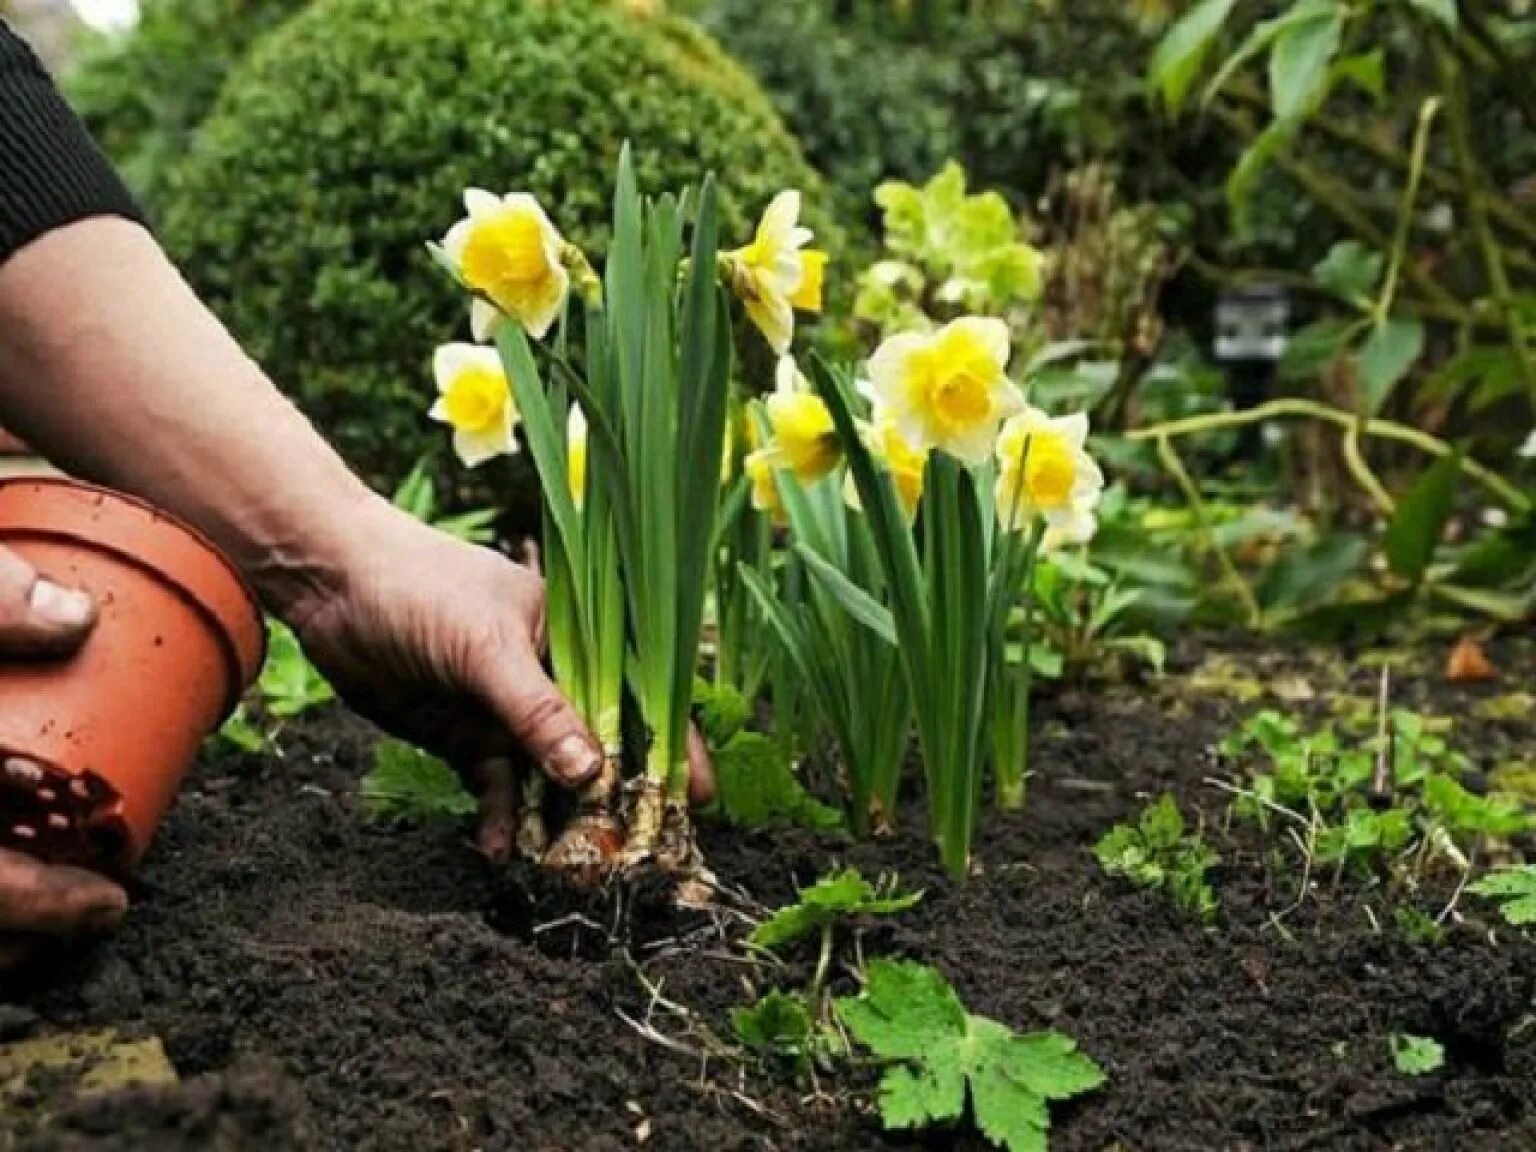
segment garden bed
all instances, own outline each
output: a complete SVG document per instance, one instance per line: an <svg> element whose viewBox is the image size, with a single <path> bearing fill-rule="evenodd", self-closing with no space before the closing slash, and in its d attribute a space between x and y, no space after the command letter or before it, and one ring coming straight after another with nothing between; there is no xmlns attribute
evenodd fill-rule
<svg viewBox="0 0 1536 1152"><path fill-rule="evenodd" d="M774 982L775 970L743 959L741 915L685 916L643 891L621 902L570 903L519 868L498 877L470 852L462 829L391 830L366 825L355 800L372 733L339 711L284 733L285 756L204 763L164 827L126 930L76 967L0 1003L0 1041L61 1026L159 1037L182 1083L81 1100L58 1073L38 1071L0 1119L0 1148L493 1149L575 1152L637 1148L815 1150L971 1146L936 1136L921 1144L883 1136L867 1101L868 1073L801 1084L703 1052L728 1033L727 1012ZM1108 1073L1104 1089L1054 1111L1053 1150L1510 1149L1536 1146L1536 949L1471 896L1441 945L1412 944L1396 933L1384 894L1356 883L1320 890L1275 922L1294 900L1299 876L1269 869L1254 839L1222 833L1226 797L1208 784L1214 744L1262 703L1322 715L1347 695L1370 701L1378 673L1371 662L1322 653L1264 657L1259 649L1214 653L1190 642L1174 658L1176 673L1157 685L1042 695L1036 720L1036 778L1023 813L986 822L977 851L983 874L961 888L946 882L913 812L897 839L856 845L813 833L710 830L705 851L724 883L750 897L741 907L776 906L839 861L928 890L918 907L865 933L866 953L906 954L940 966L972 1009L1020 1028L1055 1027L1073 1036ZM1207 835L1224 859L1214 876L1222 911L1211 930L1100 872L1090 846L1166 787L1207 820ZM1425 650L1396 671L1398 702L1456 719L1454 740L1480 768L1536 755L1536 710L1507 694L1536 682L1536 647L1523 639L1489 649L1503 676L1492 685L1450 686L1441 679L1442 649ZM1387 1044L1392 1032L1434 1037L1446 1047L1444 1070L1415 1078L1395 1071ZM1433 884L1416 901L1433 916L1452 893Z"/></svg>

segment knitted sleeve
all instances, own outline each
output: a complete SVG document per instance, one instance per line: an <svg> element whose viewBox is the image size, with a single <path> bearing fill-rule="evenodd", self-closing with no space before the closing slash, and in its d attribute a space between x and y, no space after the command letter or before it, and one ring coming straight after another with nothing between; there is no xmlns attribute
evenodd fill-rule
<svg viewBox="0 0 1536 1152"><path fill-rule="evenodd" d="M142 223L142 215L125 187L52 83L44 67L24 41L0 19L0 264L35 238L51 230L91 216L122 216Z"/></svg>

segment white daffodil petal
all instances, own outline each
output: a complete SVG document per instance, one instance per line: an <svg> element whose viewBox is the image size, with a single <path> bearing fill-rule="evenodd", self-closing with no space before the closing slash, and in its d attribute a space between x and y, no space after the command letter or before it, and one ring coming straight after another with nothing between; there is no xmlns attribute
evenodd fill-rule
<svg viewBox="0 0 1536 1152"><path fill-rule="evenodd" d="M502 428L488 432L479 432L456 430L453 439L455 453L466 468L474 468L492 459L512 452L515 442Z"/></svg>
<svg viewBox="0 0 1536 1152"><path fill-rule="evenodd" d="M445 254L457 269L462 263L463 253L468 241L472 226L468 219L459 221L453 225L445 235L441 245Z"/></svg>
<svg viewBox="0 0 1536 1152"><path fill-rule="evenodd" d="M1052 425L1074 449L1083 449L1089 432L1089 420L1086 413L1077 412L1053 420Z"/></svg>
<svg viewBox="0 0 1536 1152"><path fill-rule="evenodd" d="M439 393L446 393L456 378L464 371L475 364L478 359L475 354L479 349L474 345L463 343L449 343L438 347L434 353L433 364L433 374Z"/></svg>
<svg viewBox="0 0 1536 1152"><path fill-rule="evenodd" d="M470 323L472 336L477 342L486 343L493 340L496 326L503 319L503 314L492 304L480 298L473 298L470 307Z"/></svg>
<svg viewBox="0 0 1536 1152"><path fill-rule="evenodd" d="M463 195L463 201L467 212L472 219L492 215L501 210L503 202L500 198L485 190L477 188L467 188Z"/></svg>
<svg viewBox="0 0 1536 1152"><path fill-rule="evenodd" d="M1010 354L1011 337L1007 324L1003 320L991 317L962 317L945 326L939 333L940 338L951 332L963 332L978 342L1001 367L1006 367Z"/></svg>
<svg viewBox="0 0 1536 1152"><path fill-rule="evenodd" d="M787 243L792 243L792 234L797 224L801 206L801 197L799 191L794 189L787 189L778 193L769 204L763 215L759 232L760 236L777 240Z"/></svg>

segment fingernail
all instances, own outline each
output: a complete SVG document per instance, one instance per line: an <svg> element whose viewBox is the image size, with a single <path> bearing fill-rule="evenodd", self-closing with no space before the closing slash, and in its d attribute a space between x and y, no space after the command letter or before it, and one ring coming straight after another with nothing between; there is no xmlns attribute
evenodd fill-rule
<svg viewBox="0 0 1536 1152"><path fill-rule="evenodd" d="M574 785L585 782L597 773L601 766L601 756L585 738L574 734L563 739L545 761L545 768L548 774L565 783Z"/></svg>
<svg viewBox="0 0 1536 1152"><path fill-rule="evenodd" d="M45 579L39 578L33 585L29 600L32 610L47 622L56 626L72 628L81 626L87 622L92 612L92 601L83 593L66 589Z"/></svg>

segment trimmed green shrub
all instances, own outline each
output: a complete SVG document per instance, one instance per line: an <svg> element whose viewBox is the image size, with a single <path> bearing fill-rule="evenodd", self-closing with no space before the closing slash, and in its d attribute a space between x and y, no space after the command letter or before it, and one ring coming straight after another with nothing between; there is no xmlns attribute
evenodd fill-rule
<svg viewBox="0 0 1536 1152"><path fill-rule="evenodd" d="M162 222L164 239L204 297L353 463L375 481L402 476L420 452L442 442L441 430L426 421L432 350L440 341L468 338L463 298L432 265L422 246L458 219L465 186L535 193L570 239L599 258L605 243L615 161L623 141L632 141L643 187L675 190L713 170L720 178L723 235L745 243L763 206L781 187L800 187L820 242L839 249L822 183L753 81L704 35L664 19L636 17L603 0L320 0L262 41L229 83L173 179Z"/></svg>
<svg viewBox="0 0 1536 1152"><path fill-rule="evenodd" d="M100 35L87 39L63 82L64 91L90 130L117 165L128 184L151 213L157 212L168 172L187 149L191 137L214 104L227 74L243 59L252 44L306 5L310 0L143 0L138 26L126 34Z"/></svg>

